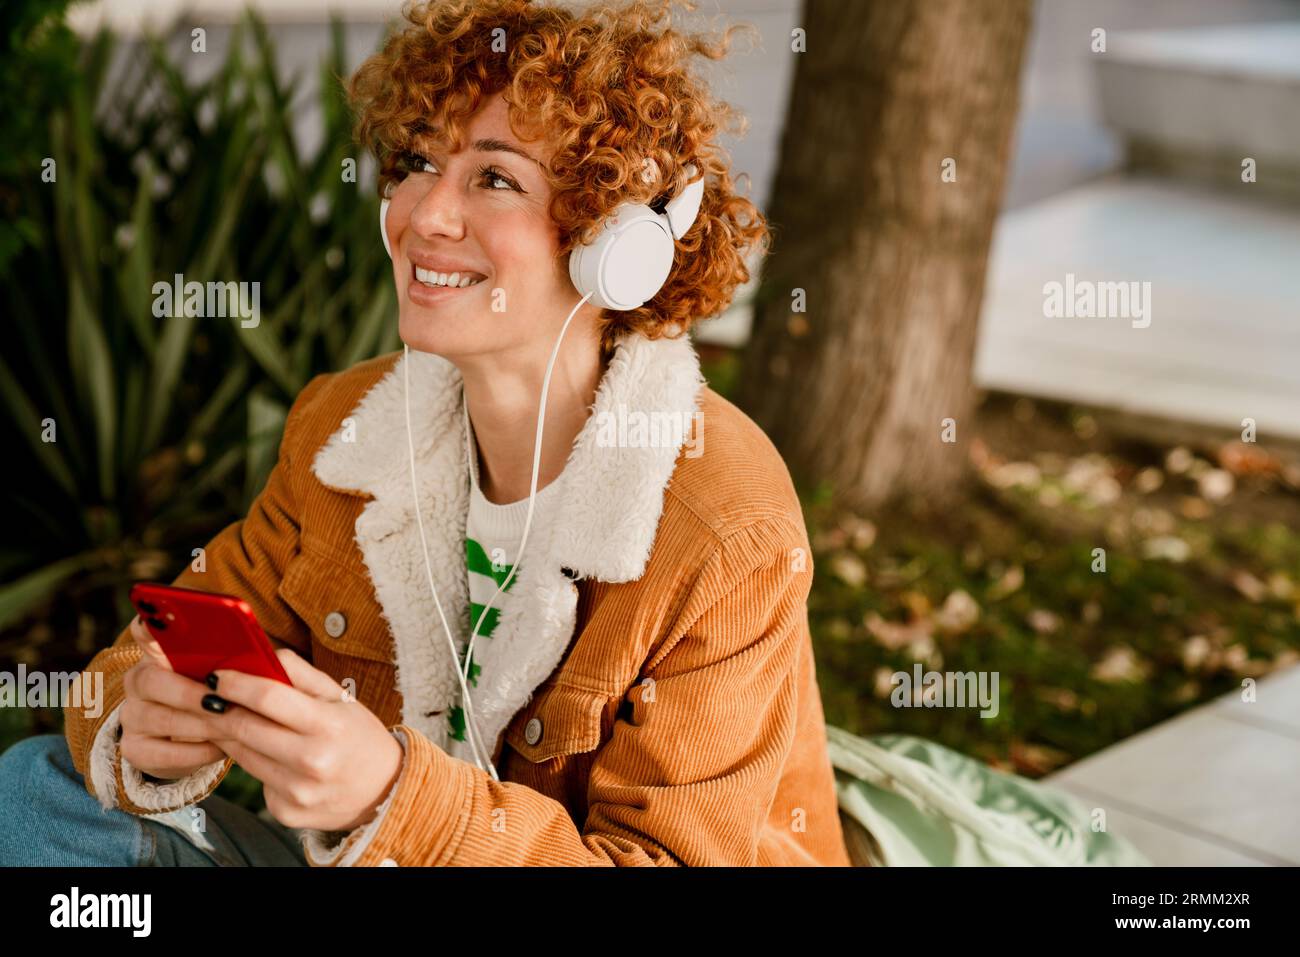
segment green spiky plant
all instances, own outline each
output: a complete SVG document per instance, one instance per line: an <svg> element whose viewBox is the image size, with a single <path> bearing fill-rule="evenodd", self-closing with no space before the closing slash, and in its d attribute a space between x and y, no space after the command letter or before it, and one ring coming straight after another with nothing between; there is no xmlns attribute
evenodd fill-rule
<svg viewBox="0 0 1300 957"><path fill-rule="evenodd" d="M149 37L114 60L117 42L105 32L79 45L53 104L39 106L25 162L0 169L7 212L26 225L0 266L4 292L4 348L0 355L0 441L7 454L8 517L0 558L0 660L60 670L80 669L93 651L111 642L132 613L126 596L133 580L174 578L195 548L245 513L273 465L287 408L310 377L398 347L390 268L375 234L377 198L355 170L359 160L343 89L345 67L342 25L336 21L318 87L322 145L306 156L291 135L291 120L305 105L298 76L282 83L267 29L251 13L234 29L229 54L209 80L190 80L162 41ZM238 318L154 317L154 286L178 273L187 281L260 282L261 323L245 329ZM31 730L54 730L57 708L30 715Z"/></svg>

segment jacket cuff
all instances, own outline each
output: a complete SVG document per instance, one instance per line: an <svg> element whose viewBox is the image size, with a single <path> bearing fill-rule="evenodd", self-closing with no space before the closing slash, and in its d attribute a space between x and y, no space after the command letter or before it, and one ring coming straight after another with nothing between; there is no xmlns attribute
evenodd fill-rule
<svg viewBox="0 0 1300 957"><path fill-rule="evenodd" d="M309 866L351 866L370 843L388 812L406 770L406 747L404 735L393 729L389 730L402 746L403 757L397 778L383 801L378 807L371 821L349 832L329 831L308 828L301 831L302 846Z"/></svg>
<svg viewBox="0 0 1300 957"><path fill-rule="evenodd" d="M404 761L396 783L372 821L353 832L334 850L324 845L324 832L304 832L303 844L310 864L321 866L438 866L456 848L453 836L463 833L464 821L474 782L474 768L442 751L425 736L409 726L400 725L389 729L403 745ZM312 854L318 854L322 860L312 860Z"/></svg>
<svg viewBox="0 0 1300 957"><path fill-rule="evenodd" d="M141 816L178 810L196 804L214 791L234 761L228 758L216 761L179 780L163 783L151 783L121 755L118 746L121 730L119 704L105 719L94 739L88 764L94 793L104 809L118 808Z"/></svg>

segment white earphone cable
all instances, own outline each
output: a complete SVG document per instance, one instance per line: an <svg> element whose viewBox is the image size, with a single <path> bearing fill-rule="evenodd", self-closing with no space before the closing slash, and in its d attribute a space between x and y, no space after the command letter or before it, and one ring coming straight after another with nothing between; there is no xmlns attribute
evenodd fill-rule
<svg viewBox="0 0 1300 957"><path fill-rule="evenodd" d="M545 416L550 381L563 337L578 309L593 296L589 291L572 309L558 335L549 360L540 395L528 508L522 537L509 573L486 604L472 630L466 651L464 668L457 664L456 670L464 708L468 741L477 766L499 782L498 774L488 753L487 768L483 768L481 759L482 747L474 718L467 680L475 640L484 621L494 602L508 587L520 565L530 529L537 491ZM415 509L429 587L445 634L453 661L458 661L454 640L436 593L419 503L415 469L409 398L409 347L404 344L404 390L410 471ZM467 405L462 405L466 432L468 457L468 434L469 426Z"/></svg>
<svg viewBox="0 0 1300 957"><path fill-rule="evenodd" d="M511 565L510 571L485 606L472 630L467 648L465 668L461 678L461 687L465 688L465 680L472 658L472 651L481 626L494 602L508 588L520 565L530 529L533 515L539 476L545 414L550 380L564 334L579 308L591 298L592 293L588 293L573 307L558 336L549 359L540 396L537 428L535 438L529 500L522 537ZM472 735L477 739L477 728L473 720L470 698L467 693L464 698L467 723ZM468 433L468 413L465 407L466 427ZM494 767L491 772L495 780L496 776Z"/></svg>
<svg viewBox="0 0 1300 957"><path fill-rule="evenodd" d="M408 459L413 495L413 502L429 588L448 643L449 652L453 660L457 660L454 640L434 584L420 505L415 468L415 461L409 397L409 372L410 360L409 347L404 343L403 377L404 381L404 398L408 445ZM462 687L462 694L468 699L459 667L455 668ZM476 764L482 769L476 752L475 757Z"/></svg>

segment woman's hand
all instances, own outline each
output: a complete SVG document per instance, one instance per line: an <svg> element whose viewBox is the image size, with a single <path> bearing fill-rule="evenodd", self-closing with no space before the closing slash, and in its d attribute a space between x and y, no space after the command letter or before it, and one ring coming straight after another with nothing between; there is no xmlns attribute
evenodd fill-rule
<svg viewBox="0 0 1300 957"><path fill-rule="evenodd" d="M207 686L175 673L161 650L138 617L131 622L131 634L144 653L142 660L123 675L124 698L119 715L122 731L119 746L120 755L142 772L158 778L175 779L184 777L215 761L224 760L226 755L211 739L215 730L209 713L201 709L201 700L211 691Z"/></svg>
<svg viewBox="0 0 1300 957"><path fill-rule="evenodd" d="M403 761L403 747L377 717L336 682L289 649L279 649L276 654L294 686L228 669L218 669L216 693L228 703L224 713L211 715L222 749L263 784L266 806L274 818L286 827L348 832L369 822L397 778Z"/></svg>

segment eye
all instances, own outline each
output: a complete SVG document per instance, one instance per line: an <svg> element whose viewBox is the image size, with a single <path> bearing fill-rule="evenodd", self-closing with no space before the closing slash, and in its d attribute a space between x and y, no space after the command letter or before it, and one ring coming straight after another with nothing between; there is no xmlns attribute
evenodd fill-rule
<svg viewBox="0 0 1300 957"><path fill-rule="evenodd" d="M499 168L492 166L480 166L477 171L479 176L490 182L499 182L504 183L506 188L519 192L524 192L514 180L504 174ZM492 186L492 190L500 187Z"/></svg>
<svg viewBox="0 0 1300 957"><path fill-rule="evenodd" d="M420 172L425 173L436 173L437 169L425 157L413 152L404 152L399 157L396 165L398 170L404 173Z"/></svg>

